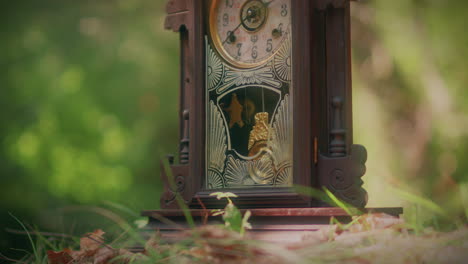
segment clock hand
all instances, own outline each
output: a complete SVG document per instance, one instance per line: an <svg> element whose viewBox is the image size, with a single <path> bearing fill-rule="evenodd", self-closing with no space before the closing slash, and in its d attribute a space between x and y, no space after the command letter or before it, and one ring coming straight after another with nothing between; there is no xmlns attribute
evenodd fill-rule
<svg viewBox="0 0 468 264"><path fill-rule="evenodd" d="M222 43L223 46L231 37L232 37L234 33L247 19L255 17L256 14L253 12L252 14L248 15L243 19L242 20L232 31L231 30L227 37Z"/></svg>
<svg viewBox="0 0 468 264"><path fill-rule="evenodd" d="M246 17L246 18L242 20L240 24L235 27L232 31L229 31L229 33L225 40L222 43L223 46L230 38L234 36L233 33L234 35L234 33L242 24L249 16Z"/></svg>
<svg viewBox="0 0 468 264"><path fill-rule="evenodd" d="M251 12L251 14L249 14L231 31L230 32L226 38L222 43L223 46L231 37L232 37L234 33L247 19L255 17L257 15L256 12ZM267 8L271 3L275 1L276 0L272 0L268 2L262 2L265 8Z"/></svg>

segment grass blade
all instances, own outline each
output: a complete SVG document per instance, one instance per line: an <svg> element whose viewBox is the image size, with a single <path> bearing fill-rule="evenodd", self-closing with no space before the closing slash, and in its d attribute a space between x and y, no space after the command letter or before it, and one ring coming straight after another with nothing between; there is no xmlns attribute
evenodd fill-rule
<svg viewBox="0 0 468 264"><path fill-rule="evenodd" d="M353 215L350 209L349 210L350 206L345 203L341 201L329 190L325 187L323 187L324 191L329 198L333 201L333 205L334 204L342 209L349 215Z"/></svg>
<svg viewBox="0 0 468 264"><path fill-rule="evenodd" d="M31 244L35 258L37 259L35 260L39 260L39 256L34 242L28 230L22 222L16 217L11 213L9 211L9 215L18 222L25 231Z"/></svg>
<svg viewBox="0 0 468 264"><path fill-rule="evenodd" d="M188 224L191 228L195 228L195 224L189 209L188 210L188 206L185 203L179 192L176 191L175 195L177 196L175 198L180 208L183 212ZM176 186L174 177L168 161L167 159L162 159L162 165L169 183L172 190L177 190L177 186Z"/></svg>
<svg viewBox="0 0 468 264"><path fill-rule="evenodd" d="M402 199L408 202L412 203L428 210L432 212L443 216L447 215L447 213L438 205L431 200L427 198L420 196L414 194L403 190L390 187L390 191L394 193Z"/></svg>

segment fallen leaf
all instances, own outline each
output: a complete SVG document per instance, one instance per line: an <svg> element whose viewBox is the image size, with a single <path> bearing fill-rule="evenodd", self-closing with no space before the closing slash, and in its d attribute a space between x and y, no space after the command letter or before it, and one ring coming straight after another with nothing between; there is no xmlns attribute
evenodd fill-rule
<svg viewBox="0 0 468 264"><path fill-rule="evenodd" d="M80 239L80 250L83 251L94 251L100 248L104 243L103 235L106 233L99 229L91 233L86 234L85 236Z"/></svg>
<svg viewBox="0 0 468 264"><path fill-rule="evenodd" d="M119 251L106 247L102 247L97 250L94 255L94 260L93 264L105 264L109 261L117 256L118 252Z"/></svg>
<svg viewBox="0 0 468 264"><path fill-rule="evenodd" d="M71 255L70 254L71 250L69 249L65 249L62 251L56 252L51 250L47 251L48 258L49 262L49 264L67 264L73 261L73 259Z"/></svg>

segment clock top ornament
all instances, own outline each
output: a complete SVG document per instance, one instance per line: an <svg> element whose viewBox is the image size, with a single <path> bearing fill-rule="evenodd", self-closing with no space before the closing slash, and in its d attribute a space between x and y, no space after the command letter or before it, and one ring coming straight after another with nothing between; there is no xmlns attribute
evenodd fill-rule
<svg viewBox="0 0 468 264"><path fill-rule="evenodd" d="M190 208L210 207L214 208L224 205L209 195L215 191L229 191L237 194L236 205L245 208L319 207L327 205L320 201L296 192L294 186L299 185L320 189L325 187L340 199L356 207L365 207L368 193L362 188L361 177L365 174L366 148L352 143L352 119L349 0L169 0L165 27L180 34L180 134L179 163L175 163L173 155L169 157L170 168L169 173L162 169L164 192L161 198L161 208L178 208L176 197L178 193Z"/></svg>

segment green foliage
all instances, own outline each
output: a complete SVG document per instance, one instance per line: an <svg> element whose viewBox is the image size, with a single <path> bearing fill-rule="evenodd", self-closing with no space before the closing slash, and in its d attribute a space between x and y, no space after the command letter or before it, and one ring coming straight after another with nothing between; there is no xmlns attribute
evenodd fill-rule
<svg viewBox="0 0 468 264"><path fill-rule="evenodd" d="M405 191L400 189L392 188L392 192L393 192L398 196L403 199L414 204L417 204L430 211L431 213L441 215L445 215L448 213L444 210L438 205L432 201L428 199Z"/></svg>
<svg viewBox="0 0 468 264"><path fill-rule="evenodd" d="M444 231L456 229L464 226L467 220L466 215L456 213L446 210L430 199L402 189L391 188L391 191L398 197L409 204L405 207L404 216L407 226L418 234L429 228L439 231ZM458 203L461 201L454 201Z"/></svg>
<svg viewBox="0 0 468 264"><path fill-rule="evenodd" d="M251 211L247 210L242 217L241 212L234 204L230 198L234 198L238 196L233 193L229 192L216 192L209 195L214 196L219 200L225 198L228 202L226 206L223 210L219 209L213 210L213 215L221 215L225 223L225 227L229 230L237 232L242 236L245 234L246 229L252 228L248 220L251 215Z"/></svg>
<svg viewBox="0 0 468 264"><path fill-rule="evenodd" d="M80 203L95 203L103 198L121 202L124 195L133 196L132 202L144 200L154 189L145 186L157 186L157 153L158 149L174 150L177 138L176 116L177 80L177 36L163 30L161 18L165 1L156 1L113 1L105 3L101 1L67 2L46 1L43 6L13 2L7 4L10 10L21 10L21 16L15 18L8 14L2 15L2 38L0 60L2 64L2 90L1 103L3 112L0 118L2 130L2 156L7 162L2 169L3 174L8 167L18 168L4 179L10 188L3 190L7 199L1 199L4 207L19 189L32 188L43 191L54 199L63 199ZM28 205L26 200L18 202L29 208L35 208L37 204ZM49 198L39 196L37 203Z"/></svg>
<svg viewBox="0 0 468 264"><path fill-rule="evenodd" d="M314 198L320 201L324 202L330 206L342 208L348 215L358 215L362 213L352 206L343 201L339 199L329 190L325 187L323 187L323 191L310 187L298 185L294 185L294 189L297 193Z"/></svg>
<svg viewBox="0 0 468 264"><path fill-rule="evenodd" d="M440 219L441 211L435 208L440 207L448 217L464 215L466 208L466 200L460 196L468 179L468 168L465 161L468 157L467 144L468 135L466 125L468 91L466 88L467 76L464 72L468 67L465 57L468 53L468 35L464 34L466 23L462 22L468 9L468 1L402 0L391 1L377 0L352 4L353 82L353 100L354 142L365 145L369 154L366 175L362 178L369 194L369 207L390 206L405 206L405 214L412 214L419 210L431 211ZM426 202L419 201L417 206L412 206L414 198L394 193L393 189L404 190L426 197Z"/></svg>
<svg viewBox="0 0 468 264"><path fill-rule="evenodd" d="M349 205L344 202L340 200L329 190L325 187L323 187L325 194L332 200L334 205L343 209L348 215L352 215L352 213L350 209L350 205Z"/></svg>
<svg viewBox="0 0 468 264"><path fill-rule="evenodd" d="M0 45L0 171L2 182L0 189L0 251L14 247L25 248L3 230L14 225L6 213L10 211L25 221L53 231L61 231L63 213L54 210L72 204L98 204L102 201L110 201L128 206L138 213L144 209L157 209L161 185L159 179L159 155L177 151L178 46L178 35L163 29L165 0L65 1L46 0L41 2L27 0L5 2L0 11L0 30L2 34Z"/></svg>

